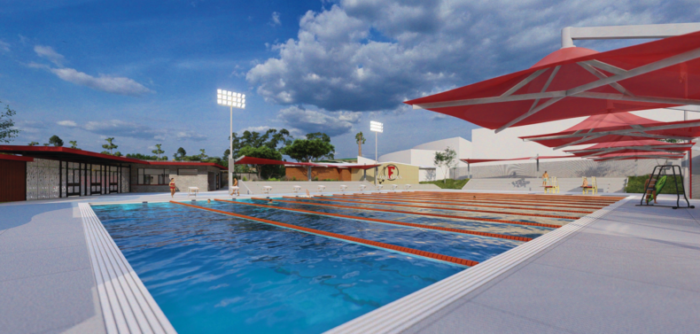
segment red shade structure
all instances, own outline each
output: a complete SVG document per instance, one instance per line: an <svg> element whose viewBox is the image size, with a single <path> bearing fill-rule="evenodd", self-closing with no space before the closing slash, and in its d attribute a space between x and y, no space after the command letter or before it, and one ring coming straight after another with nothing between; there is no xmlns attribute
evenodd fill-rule
<svg viewBox="0 0 700 334"><path fill-rule="evenodd" d="M278 160L259 158L242 156L235 161L235 164L258 165L290 165L301 166L322 167L326 167L328 165L312 163L296 162L278 161Z"/></svg>
<svg viewBox="0 0 700 334"><path fill-rule="evenodd" d="M617 113L592 116L572 127L560 132L547 134L519 137L526 141L535 141L542 145L556 149L574 145L592 144L625 141L652 139L668 139L691 140L700 136L700 120L669 122L661 122L634 115L630 113Z"/></svg>
<svg viewBox="0 0 700 334"><path fill-rule="evenodd" d="M626 141L602 143L583 149L575 150L566 150L565 152L573 154L576 156L585 157L592 157L601 156L613 153L633 153L656 152L678 153L686 151L694 145L693 143L670 143L657 140L636 140L634 141Z"/></svg>
<svg viewBox="0 0 700 334"><path fill-rule="evenodd" d="M642 152L612 153L599 156L589 157L598 162L606 161L623 160L653 159L680 159L685 157L685 153L671 153L664 151L651 152L647 151L648 152Z"/></svg>
<svg viewBox="0 0 700 334"><path fill-rule="evenodd" d="M441 93L404 102L418 109L426 109L456 117L498 132L512 126L520 126L577 117L686 105L700 105L700 32L695 32L601 53L584 48L574 47L560 49L547 56L529 69L494 78Z"/></svg>

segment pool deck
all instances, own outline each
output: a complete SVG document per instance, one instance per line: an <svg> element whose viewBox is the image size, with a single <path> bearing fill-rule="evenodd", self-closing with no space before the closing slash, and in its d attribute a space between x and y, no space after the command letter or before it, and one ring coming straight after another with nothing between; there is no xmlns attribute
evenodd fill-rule
<svg viewBox="0 0 700 334"><path fill-rule="evenodd" d="M699 208L692 210L673 210L669 208L637 208L634 201L628 201L547 248L543 249L460 298L429 313L407 326L396 327L393 331L409 333L462 333L468 330L480 333L534 332L551 333L613 332L624 333L694 332L700 325L700 250L700 201L692 201ZM98 197L37 201L0 204L0 325L0 333L105 333L106 329L78 203L115 203L170 200L170 196L162 194L122 194ZM199 198L227 197L222 191L200 194ZM187 200L186 194L177 194L175 200ZM659 202L670 202L662 197Z"/></svg>

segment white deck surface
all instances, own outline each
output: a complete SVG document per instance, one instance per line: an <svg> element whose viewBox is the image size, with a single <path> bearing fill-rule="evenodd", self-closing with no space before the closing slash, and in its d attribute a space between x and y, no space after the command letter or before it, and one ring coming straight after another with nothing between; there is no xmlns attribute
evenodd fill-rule
<svg viewBox="0 0 700 334"><path fill-rule="evenodd" d="M406 330L407 333L506 333L510 332L549 333L693 333L700 327L700 253L700 210L672 210L668 208L637 208L633 202L624 205L436 312ZM47 332L98 333L106 332L78 205L79 202L104 203L170 200L169 194L123 194L118 195L0 204L0 333L42 333ZM229 198L224 191L199 194L198 199ZM175 200L187 200L187 194L177 194Z"/></svg>

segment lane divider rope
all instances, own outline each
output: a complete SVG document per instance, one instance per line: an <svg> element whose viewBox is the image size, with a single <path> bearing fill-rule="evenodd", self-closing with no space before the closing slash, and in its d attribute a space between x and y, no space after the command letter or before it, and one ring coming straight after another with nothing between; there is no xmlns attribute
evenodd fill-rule
<svg viewBox="0 0 700 334"><path fill-rule="evenodd" d="M521 225L555 228L559 228L563 225L547 224L540 223L520 222L487 218L473 217L457 216L420 212L416 212L396 210L373 208L349 206L334 204L328 204L311 202L307 202L283 200L275 200L279 202L305 205L322 206L353 210L386 212L417 215L455 219L481 221L497 223ZM269 199L263 198L258 198L254 197L250 199L257 200L266 201ZM284 196L283 198L296 198L294 197L288 197Z"/></svg>
<svg viewBox="0 0 700 334"><path fill-rule="evenodd" d="M609 205L615 203L615 200L586 200L562 198L556 198L552 195L544 196L540 197L532 195L532 197L516 196L504 196L489 194L474 194L476 193L468 194L432 194L429 193L425 194L417 194L405 195L408 196L419 196L423 197L427 196L447 198L466 199L472 199L476 197L483 199L507 199L523 201L527 201L541 203L541 201L535 201L533 198L544 200L555 203L582 204ZM382 193L380 194L354 194L349 196L373 196L392 197L405 196L402 194Z"/></svg>
<svg viewBox="0 0 700 334"><path fill-rule="evenodd" d="M545 215L541 214L523 213L518 213L498 211L484 210L461 209L459 208L437 208L426 206L403 204L377 203L371 203L367 204L363 203L359 203L355 201L336 199L331 199L315 197L309 200L328 201L361 204L365 205L388 206L394 206L407 207L427 209L440 210L456 211L465 212L484 213L488 213L504 215L511 215L533 217L549 218L564 219L575 220L581 217L571 216Z"/></svg>
<svg viewBox="0 0 700 334"><path fill-rule="evenodd" d="M507 201L503 200L487 200L462 199L450 197L414 196L404 196L403 198L422 200L427 200L439 202L444 202L466 204L474 203L481 204L494 204L503 205L510 204L531 205L535 207L560 208L570 208L587 209L593 211L597 210L606 206L607 205L573 205L551 204L544 204L540 201L533 201L511 200ZM387 198L383 196L356 196L359 198L369 198L376 199ZM355 195L345 195L341 198L347 198L352 197Z"/></svg>
<svg viewBox="0 0 700 334"><path fill-rule="evenodd" d="M464 234L468 234L489 237L527 242L532 240L532 238L517 236L492 233L460 229L409 223L386 220L365 217L361 217L339 214L322 212L318 212L299 209L281 207L227 200L215 199L215 201L266 208L289 211L318 215L334 217L357 220L373 222L384 224L396 225L417 228L450 232Z"/></svg>
<svg viewBox="0 0 700 334"><path fill-rule="evenodd" d="M172 203L231 216L275 226L312 234L333 238L382 249L394 251L451 263L471 267L477 265L479 262L471 260L444 255L396 245L373 241L320 230L302 227L260 218L232 213L230 212L173 201L169 201Z"/></svg>

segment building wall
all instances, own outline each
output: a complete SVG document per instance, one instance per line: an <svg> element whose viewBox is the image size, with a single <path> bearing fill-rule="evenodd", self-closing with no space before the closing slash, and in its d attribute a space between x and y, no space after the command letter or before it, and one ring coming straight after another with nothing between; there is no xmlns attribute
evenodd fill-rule
<svg viewBox="0 0 700 334"><path fill-rule="evenodd" d="M130 177L131 192L169 192L169 186L167 183L163 185L138 185L138 169L164 169L168 170L168 182L170 178L175 178L176 192L187 192L189 187L197 187L201 191L210 191L215 190L216 186L209 181L209 173L220 173L220 169L209 166L193 166L143 165L136 164L131 166ZM197 175L179 175L177 171L181 169L197 169Z"/></svg>
<svg viewBox="0 0 700 334"><path fill-rule="evenodd" d="M21 201L26 199L26 161L20 161L0 160L0 190L0 202Z"/></svg>
<svg viewBox="0 0 700 334"><path fill-rule="evenodd" d="M389 153L379 157L379 162L386 163L391 162L395 162L423 167L435 167L434 160L436 152L443 151L448 147L454 150L457 154L456 160L454 166L457 167L467 167L466 163L459 160L471 157L473 148L472 143L465 139L460 137L450 138L426 143L416 146L411 149ZM425 176L435 180L441 180L451 175L442 168L438 168L431 173L424 171Z"/></svg>
<svg viewBox="0 0 700 334"><path fill-rule="evenodd" d="M318 179L319 180L326 180L351 181L351 174L350 170L346 169L319 167L312 167L312 180ZM308 180L307 167L295 167L289 166L285 168L285 176L290 180L297 179L295 180L304 181Z"/></svg>
<svg viewBox="0 0 700 334"><path fill-rule="evenodd" d="M26 185L27 192L26 197L27 200L45 199L59 198L59 161L43 159L35 159L31 162L27 162Z"/></svg>
<svg viewBox="0 0 700 334"><path fill-rule="evenodd" d="M379 184L387 185L396 184L419 184L419 167L411 165L392 162L390 163L384 163L378 166L379 178L378 180ZM388 165L395 165L398 169L399 178L395 180L389 180L384 178L388 174L386 169ZM367 171L367 177L366 181L371 182L375 182L375 168L365 170ZM358 181L362 180L363 170L353 170L353 181Z"/></svg>

